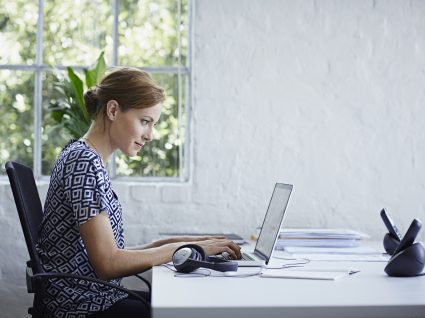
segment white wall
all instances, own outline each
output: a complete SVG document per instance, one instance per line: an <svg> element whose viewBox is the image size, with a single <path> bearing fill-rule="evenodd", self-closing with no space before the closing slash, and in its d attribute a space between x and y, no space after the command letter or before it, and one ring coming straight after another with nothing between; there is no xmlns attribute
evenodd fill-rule
<svg viewBox="0 0 425 318"><path fill-rule="evenodd" d="M385 206L404 232L413 217L425 220L425 169L421 166L425 159L425 135L422 131L425 118L425 1L394 1L281 1L253 0L211 1L196 1L194 13L193 82L193 97L191 129L191 180L185 184L115 184L125 210L126 234L129 244L144 242L155 237L157 232L182 230L233 231L249 236L262 220L274 183L278 181L295 184L285 222L287 226L317 227L346 227L361 230L371 235L373 239L381 239L385 232L378 211ZM9 187L0 186L0 308L11 309L4 317L16 317L23 313L29 299L22 287L26 252ZM48 188L44 185L40 189L43 199Z"/></svg>

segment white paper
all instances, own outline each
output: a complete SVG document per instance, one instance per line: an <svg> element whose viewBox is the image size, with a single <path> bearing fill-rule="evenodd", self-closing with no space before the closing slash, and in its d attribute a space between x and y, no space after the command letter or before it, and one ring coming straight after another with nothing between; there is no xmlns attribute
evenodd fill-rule
<svg viewBox="0 0 425 318"><path fill-rule="evenodd" d="M319 270L310 269L290 270L269 270L265 269L267 270L263 270L261 277L264 278L282 278L301 279L324 280L334 280L345 277L349 276L353 271L347 269L347 270L342 269L338 270L327 269Z"/></svg>
<svg viewBox="0 0 425 318"><path fill-rule="evenodd" d="M280 232L280 238L309 238L324 239L322 238L331 239L362 239L370 237L367 234L357 231L349 229L337 229L315 228L295 228L289 229L283 228Z"/></svg>
<svg viewBox="0 0 425 318"><path fill-rule="evenodd" d="M284 250L292 254L300 254L298 253L307 254L338 254L342 255L349 254L363 255L380 254L377 250L369 246L357 246L359 247L341 248L317 247L285 247Z"/></svg>
<svg viewBox="0 0 425 318"><path fill-rule="evenodd" d="M388 262L389 256L381 254L367 254L363 255L359 254L309 254L295 253L295 257L299 259L307 259L311 261L341 261L364 262Z"/></svg>

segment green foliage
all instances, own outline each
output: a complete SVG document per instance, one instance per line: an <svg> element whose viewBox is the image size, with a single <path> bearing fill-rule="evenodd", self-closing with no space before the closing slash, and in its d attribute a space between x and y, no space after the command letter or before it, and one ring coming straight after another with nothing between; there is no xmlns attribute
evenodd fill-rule
<svg viewBox="0 0 425 318"><path fill-rule="evenodd" d="M85 78L84 82L71 67L67 67L67 77L63 77L60 73L57 72L57 81L54 85L55 89L61 97L50 101L48 109L57 126L66 129L73 138L79 138L85 134L89 127L91 122L85 106L83 94L85 89L91 88L99 82L105 73L106 65L103 51L98 58L93 68L89 69L84 69Z"/></svg>
<svg viewBox="0 0 425 318"><path fill-rule="evenodd" d="M99 57L98 56L97 62L94 68L92 69L84 70L85 74L86 84L87 87L92 87L99 83L106 71L106 63L104 58L104 54L103 51Z"/></svg>
<svg viewBox="0 0 425 318"><path fill-rule="evenodd" d="M30 166L33 165L32 159L33 147L34 143L33 136L33 111L32 107L34 86L34 77L31 72L19 71L0 70L0 136L2 140L0 143L0 162L1 170L0 174L4 174L4 163L9 160L14 160Z"/></svg>

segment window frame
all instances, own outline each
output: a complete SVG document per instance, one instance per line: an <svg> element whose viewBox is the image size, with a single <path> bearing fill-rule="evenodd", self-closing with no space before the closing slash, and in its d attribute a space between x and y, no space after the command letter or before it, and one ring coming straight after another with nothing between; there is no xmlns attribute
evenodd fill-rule
<svg viewBox="0 0 425 318"><path fill-rule="evenodd" d="M189 179L189 174L190 140L189 136L192 98L192 91L191 87L192 81L191 63L192 49L192 20L193 0L187 0L187 44L186 65L181 65L181 32L178 30L178 62L176 66L141 67L133 66L152 74L170 74L177 75L178 81L178 93L177 98L179 135L184 125L183 146L179 146L179 157L181 158L179 166L179 176L175 177L131 176L116 176L115 154L113 154L111 160L112 164L108 166L108 171L111 178L118 181L129 182L169 182L176 183L187 182ZM34 72L34 89L33 112L34 123L33 170L36 180L43 181L48 181L50 177L42 174L42 103L43 73L47 72L54 69L65 71L67 66L71 66L74 70L81 71L90 66L80 65L57 65L49 66L43 63L43 41L44 19L44 0L38 0L38 13L37 24L35 64L0 64L0 70L25 71L30 71ZM122 66L118 64L118 57L119 39L118 35L119 27L119 0L111 0L113 18L112 43L112 63L108 64L107 67ZM181 12L182 0L174 0L178 2L178 25L181 25ZM183 124L182 113L182 97L184 93L185 99L185 119ZM184 79L185 83L185 92L182 91L182 85ZM0 177L4 179L5 175Z"/></svg>

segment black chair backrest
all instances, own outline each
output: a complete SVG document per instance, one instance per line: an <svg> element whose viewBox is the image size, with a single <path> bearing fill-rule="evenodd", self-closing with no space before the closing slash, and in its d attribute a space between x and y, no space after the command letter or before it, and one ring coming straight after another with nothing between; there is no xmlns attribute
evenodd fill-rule
<svg viewBox="0 0 425 318"><path fill-rule="evenodd" d="M20 221L26 242L31 261L31 267L34 273L38 273L42 272L41 262L35 247L38 240L39 234L38 232L42 221L43 213L42 207L38 191L32 169L24 165L14 162L7 162L5 166L12 190Z"/></svg>

